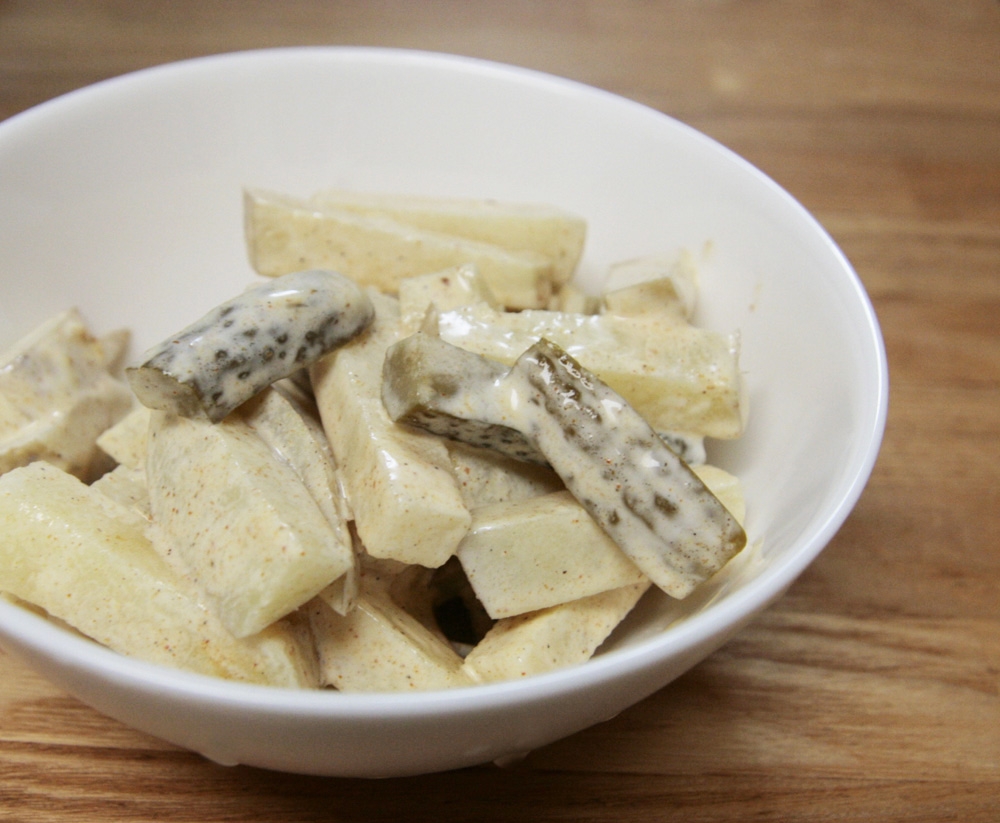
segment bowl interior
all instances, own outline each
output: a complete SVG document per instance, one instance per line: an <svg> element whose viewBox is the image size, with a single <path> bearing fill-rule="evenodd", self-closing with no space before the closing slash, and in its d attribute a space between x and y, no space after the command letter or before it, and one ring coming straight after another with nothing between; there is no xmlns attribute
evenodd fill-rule
<svg viewBox="0 0 1000 823"><path fill-rule="evenodd" d="M368 49L296 49L208 58L154 69L104 83L40 106L0 126L0 344L7 344L49 315L75 304L96 329L132 328L134 355L245 286L251 275L242 238L241 188L249 184L305 195L323 186L548 202L586 216L590 231L579 280L592 287L612 261L688 247L700 256L702 293L698 322L721 331L740 330L751 401L750 431L739 442L713 445L712 458L745 481L750 539L761 542L759 557L725 582L724 597L709 597L683 633L659 632L676 617L665 600L643 609L615 639L615 656L664 656L735 625L781 593L831 537L858 497L876 456L885 418L886 368L877 322L861 284L831 240L792 198L758 171L709 139L657 112L592 88L518 69L441 55ZM1 603L0 624L12 613Z"/></svg>

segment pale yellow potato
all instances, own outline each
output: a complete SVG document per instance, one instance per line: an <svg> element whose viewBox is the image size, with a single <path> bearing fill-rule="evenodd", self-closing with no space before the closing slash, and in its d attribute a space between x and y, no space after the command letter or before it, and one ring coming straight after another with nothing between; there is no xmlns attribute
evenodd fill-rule
<svg viewBox="0 0 1000 823"><path fill-rule="evenodd" d="M349 528L350 512L339 482L334 458L327 439L318 420L310 416L301 405L306 401L288 388L276 385L265 390L247 402L235 412L271 449L275 457L288 464L298 476L328 522L330 529L330 538L335 544L336 552L347 564L346 569L327 590L329 601L339 613L345 613L352 608L358 589L359 563Z"/></svg>
<svg viewBox="0 0 1000 823"><path fill-rule="evenodd" d="M134 468L144 469L145 465L150 414L150 409L140 404L136 403L129 413L103 432L97 439L97 445L119 464Z"/></svg>
<svg viewBox="0 0 1000 823"><path fill-rule="evenodd" d="M89 486L124 506L131 508L147 520L151 520L152 515L150 510L149 497L144 467L134 468L121 464L107 472Z"/></svg>
<svg viewBox="0 0 1000 823"><path fill-rule="evenodd" d="M690 320L696 307L698 290L698 271L692 256L686 251L675 257L651 256L638 258L613 264L610 268L604 286L601 301L602 310L609 313L632 316L654 313L663 314L683 320Z"/></svg>
<svg viewBox="0 0 1000 823"><path fill-rule="evenodd" d="M513 250L445 233L421 229L381 215L366 215L340 209L317 208L312 203L253 189L245 194L245 231L251 265L262 275L275 276L310 268L332 269L348 276L360 284L373 286L384 292L395 293L402 279L468 263L474 264L481 271L500 303L516 309L545 306L553 290L553 264L550 258L533 251Z"/></svg>
<svg viewBox="0 0 1000 823"><path fill-rule="evenodd" d="M354 609L346 616L337 615L321 595L307 606L318 653L322 683L344 691L412 691L450 688L473 684L462 664L462 659L449 645L391 600L385 592L374 589L362 591Z"/></svg>
<svg viewBox="0 0 1000 823"><path fill-rule="evenodd" d="M625 618L651 584L647 580L538 611L499 620L480 642L464 659L464 668L473 679L484 682L518 679L587 661L621 621Z"/></svg>
<svg viewBox="0 0 1000 823"><path fill-rule="evenodd" d="M151 416L147 477L154 528L154 545L188 574L200 590L205 603L234 635L243 637L253 634L294 610L353 568L354 553L344 545L292 465L277 458L272 448L237 414L217 424L155 411Z"/></svg>
<svg viewBox="0 0 1000 823"><path fill-rule="evenodd" d="M602 305L600 297L588 293L574 283L570 282L563 285L553 294L548 304L545 308L549 310L582 314L598 314Z"/></svg>
<svg viewBox="0 0 1000 823"><path fill-rule="evenodd" d="M686 322L685 308L677 296L674 282L668 278L660 278L604 294L601 303L601 312L626 317L638 317L655 314L664 322L673 319Z"/></svg>
<svg viewBox="0 0 1000 823"><path fill-rule="evenodd" d="M400 282L398 293L400 313L400 335L412 334L421 329L430 310L443 311L480 302L499 308L497 302L484 278L472 264L466 264L437 272L411 277Z"/></svg>
<svg viewBox="0 0 1000 823"><path fill-rule="evenodd" d="M748 397L738 362L738 338L678 322L664 322L661 315L627 317L611 314L589 315L539 310L501 312L482 302L437 314L437 331L444 341L509 365L543 336L559 346L625 398L657 431L675 431L719 438L740 437L745 427Z"/></svg>
<svg viewBox="0 0 1000 823"><path fill-rule="evenodd" d="M622 551L594 522L578 502L566 490L538 496L526 496L474 509L472 526L456 553L476 595L490 616L497 619L549 607L643 580L644 576ZM703 465L691 468L742 525L745 507L741 484L735 476L715 466Z"/></svg>
<svg viewBox="0 0 1000 823"><path fill-rule="evenodd" d="M55 409L63 407L96 378L109 373L109 362L116 358L118 351L109 352L105 343L90 333L77 309L69 309L48 319L0 354L0 396L5 402L0 408L0 435L7 434Z"/></svg>
<svg viewBox="0 0 1000 823"><path fill-rule="evenodd" d="M512 503L563 489L564 485L561 479L548 467L515 459L495 450L473 446L457 441L446 441L454 472L465 504L472 511L479 507L500 503Z"/></svg>
<svg viewBox="0 0 1000 823"><path fill-rule="evenodd" d="M121 354L121 335L101 340L90 334L77 310L68 310L46 321L0 356L0 473L36 460L45 460L86 480L96 477L107 467L95 442L100 433L127 413L133 404L132 394L124 383L111 375L109 369Z"/></svg>
<svg viewBox="0 0 1000 823"><path fill-rule="evenodd" d="M544 204L503 202L491 199L451 198L327 190L315 194L308 202L321 209L339 209L370 215L381 215L427 230L460 236L514 250L533 250L552 260L554 281L557 286L567 282L572 278L583 251L588 226L583 218L568 211Z"/></svg>
<svg viewBox="0 0 1000 823"><path fill-rule="evenodd" d="M0 590L34 605L109 648L140 659L203 674L279 686L312 687L317 684L311 648L302 642L301 630L280 622L245 640L233 637L212 613L200 606L196 589L157 554L147 536L148 522L133 509L123 506L50 464L38 462L0 477Z"/></svg>
<svg viewBox="0 0 1000 823"><path fill-rule="evenodd" d="M92 383L78 391L70 400L0 440L0 474L13 468L39 460L44 460L88 481L97 477L110 466L96 443L96 439L102 430L113 424L132 407L132 395L125 386L109 375L97 376Z"/></svg>
<svg viewBox="0 0 1000 823"><path fill-rule="evenodd" d="M499 619L545 608L645 580L645 576L596 523L568 491L561 491L512 503L502 503L475 509L471 529L459 546L457 555L476 595L492 618Z"/></svg>
<svg viewBox="0 0 1000 823"><path fill-rule="evenodd" d="M103 351L106 370L113 375L120 375L125 365L131 341L131 332L126 328L118 328L104 335L99 338Z"/></svg>
<svg viewBox="0 0 1000 823"><path fill-rule="evenodd" d="M398 338L399 307L394 297L372 293L377 313L371 327L362 335L319 361L310 372L323 426L335 457L359 535L367 552L374 557L433 567L440 566L449 558L468 529L471 518L451 469L451 463L445 443L435 436L398 426L389 419L381 400L382 366L386 348Z"/></svg>

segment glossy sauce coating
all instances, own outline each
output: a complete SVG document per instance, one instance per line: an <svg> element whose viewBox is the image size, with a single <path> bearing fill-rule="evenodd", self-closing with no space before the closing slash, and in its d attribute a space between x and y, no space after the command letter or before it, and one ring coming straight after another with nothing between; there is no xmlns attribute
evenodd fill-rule
<svg viewBox="0 0 1000 823"><path fill-rule="evenodd" d="M526 454L540 454L599 525L658 587L680 599L717 571L747 543L743 527L685 463L629 404L552 342L543 339L527 350L507 373L494 368L497 364L426 335L418 334L397 343L386 358L382 397L391 418L476 445L490 445L511 454L523 449Z"/></svg>
<svg viewBox="0 0 1000 823"><path fill-rule="evenodd" d="M142 365L126 372L134 393L145 406L191 417L205 415L215 423L267 386L307 366L362 331L371 322L374 312L368 296L351 280L332 271L313 270L293 273L267 281L221 304L193 324L147 352Z"/></svg>

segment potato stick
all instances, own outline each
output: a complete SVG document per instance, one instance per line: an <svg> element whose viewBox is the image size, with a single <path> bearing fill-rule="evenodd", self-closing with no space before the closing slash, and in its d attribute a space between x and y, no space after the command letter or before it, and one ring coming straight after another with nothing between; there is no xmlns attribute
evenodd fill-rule
<svg viewBox="0 0 1000 823"><path fill-rule="evenodd" d="M645 576L566 490L511 504L503 503L476 509L469 533L458 547L457 555L473 589L490 617L497 619L537 610L645 580Z"/></svg>
<svg viewBox="0 0 1000 823"><path fill-rule="evenodd" d="M327 268L344 273L361 284L373 286L384 292L395 293L402 279L468 263L474 264L485 277L498 301L511 309L545 306L553 289L553 264L549 258L532 251L511 251L495 245L440 232L424 230L383 216L369 216L338 209L317 209L313 204L259 191L249 191L245 199L246 233L251 264L261 275L274 276L309 267Z"/></svg>
<svg viewBox="0 0 1000 823"><path fill-rule="evenodd" d="M346 616L337 615L321 596L307 606L317 647L322 681L343 691L413 691L471 685L472 681L462 667L462 658L446 643L392 601L385 593L374 590L361 593L355 608Z"/></svg>
<svg viewBox="0 0 1000 823"><path fill-rule="evenodd" d="M150 409L140 404L135 404L129 413L112 426L103 431L97 438L97 444L101 449L118 463L133 468L145 469L145 465L150 414Z"/></svg>
<svg viewBox="0 0 1000 823"><path fill-rule="evenodd" d="M0 473L41 458L86 480L95 478L106 466L95 444L98 435L128 412L134 402L127 386L111 375L109 369L119 354L123 333L101 341L90 333L76 310L67 310L43 323L0 356Z"/></svg>
<svg viewBox="0 0 1000 823"><path fill-rule="evenodd" d="M546 311L500 312L483 303L437 313L437 330L441 339L509 366L532 345L543 337L560 346L627 400L657 430L732 439L741 435L745 427L748 399L738 360L738 339L674 320L665 322L661 314L632 317L611 314L591 315Z"/></svg>
<svg viewBox="0 0 1000 823"><path fill-rule="evenodd" d="M452 554L469 527L470 517L451 469L448 453L443 441L425 433L394 425L387 415L380 398L382 363L386 349L397 338L398 302L392 297L373 294L377 317L367 333L320 361L312 370L313 385L322 420L339 469L362 543L371 556L434 567L442 565Z"/></svg>
<svg viewBox="0 0 1000 823"><path fill-rule="evenodd" d="M553 261L553 280L557 287L571 279L583 251L587 227L584 219L567 211L543 204L503 202L491 199L451 198L388 194L359 193L341 190L326 190L316 194L308 201L316 207L323 209L333 208L371 215L383 215L404 223L427 230L455 235L499 246L511 250L534 250Z"/></svg>
<svg viewBox="0 0 1000 823"><path fill-rule="evenodd" d="M192 577L207 604L234 635L241 637L253 634L302 605L353 567L353 553L344 546L294 468L276 457L270 446L236 414L217 424L156 411L152 416L147 471L155 546Z"/></svg>
<svg viewBox="0 0 1000 823"><path fill-rule="evenodd" d="M117 503L63 471L42 461L7 473L0 480L0 589L35 605L115 651L155 663L221 677L280 686L309 687L317 685L309 647L302 644L300 635L280 623L244 640L233 637L212 614L199 604L196 590L156 553L147 536L148 523L138 513Z"/></svg>
<svg viewBox="0 0 1000 823"><path fill-rule="evenodd" d="M400 311L400 330L403 335L416 332L422 327L429 310L442 311L483 302L498 308L497 302L485 280L473 265L466 264L438 272L406 278L400 282L398 292Z"/></svg>
<svg viewBox="0 0 1000 823"><path fill-rule="evenodd" d="M675 257L651 256L615 263L609 269L601 297L601 311L608 313L629 316L656 314L666 318L689 321L695 310L698 288L698 271L690 254L685 252Z"/></svg>
<svg viewBox="0 0 1000 823"><path fill-rule="evenodd" d="M518 679L587 661L637 603L650 584L645 581L534 612L499 620L487 634L465 658L464 668L472 678L485 682Z"/></svg>
<svg viewBox="0 0 1000 823"><path fill-rule="evenodd" d="M335 463L328 441L318 421L310 416L301 405L297 395L276 384L245 403L236 413L270 446L274 454L294 470L326 519L338 554L347 561L346 571L327 589L328 600L339 613L343 614L352 609L358 586L359 564L349 526L350 514L340 486Z"/></svg>

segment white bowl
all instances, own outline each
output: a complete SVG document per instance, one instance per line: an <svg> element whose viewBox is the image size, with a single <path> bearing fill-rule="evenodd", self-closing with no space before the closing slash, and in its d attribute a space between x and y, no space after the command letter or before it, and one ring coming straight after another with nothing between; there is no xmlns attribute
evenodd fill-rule
<svg viewBox="0 0 1000 823"><path fill-rule="evenodd" d="M713 450L713 458L745 481L750 539L763 542L758 554L679 622L665 598L646 600L604 650L584 665L520 681L445 692L402 694L309 693L237 684L153 666L108 652L6 602L0 602L0 640L53 682L107 715L220 762L326 775L391 776L457 768L522 753L616 715L701 661L783 592L830 540L856 502L875 462L886 419L887 369L878 323L860 281L830 238L796 201L763 174L718 144L661 113L593 88L525 70L450 56L380 49L310 48L233 54L178 63L121 77L56 99L0 124L0 345L6 345L57 311L76 304L99 332L130 325L137 353L243 287L251 276L242 239L241 188L252 184L302 195L329 186L549 202L585 215L591 228L580 277L590 283L612 261L680 248L707 249L699 323L723 331L740 329L751 398L750 427L744 439Z"/></svg>

